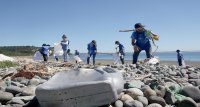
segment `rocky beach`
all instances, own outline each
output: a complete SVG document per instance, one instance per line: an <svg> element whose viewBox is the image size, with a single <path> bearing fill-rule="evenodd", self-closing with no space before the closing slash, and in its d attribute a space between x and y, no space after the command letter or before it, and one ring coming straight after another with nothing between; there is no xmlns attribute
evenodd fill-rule
<svg viewBox="0 0 200 107"><path fill-rule="evenodd" d="M168 63L164 62L159 65L148 65L142 64L137 66L132 64L118 65L113 65L109 61L103 60L99 60L97 66L106 66L117 70L123 74L124 80L124 88L118 98L117 102L110 102L110 104L105 107L200 107L200 66L189 65L185 68L179 67L173 64ZM31 58L23 57L18 57L14 59L17 66L13 67L5 68L0 69L0 107L38 107L38 105L35 96L35 90L37 86L46 82L47 81L58 72L79 68L96 68L93 66L88 66L83 64L77 65L73 63L67 63L57 62L51 61L44 65L42 62L34 62ZM199 65L194 62L193 64Z"/></svg>

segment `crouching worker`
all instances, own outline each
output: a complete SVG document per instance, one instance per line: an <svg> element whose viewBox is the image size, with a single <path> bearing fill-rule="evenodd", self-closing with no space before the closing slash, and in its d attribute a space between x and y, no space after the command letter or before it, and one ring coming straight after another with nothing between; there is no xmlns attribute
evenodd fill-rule
<svg viewBox="0 0 200 107"><path fill-rule="evenodd" d="M90 44L89 42L87 49L88 49L88 53L87 64L90 64L90 59L92 55L93 58L93 65L95 65L95 60L97 52L97 45L95 40L93 40Z"/></svg>
<svg viewBox="0 0 200 107"><path fill-rule="evenodd" d="M75 49L75 56L78 58L80 58L80 54L77 49L76 51ZM76 64L79 62L78 59L74 59L76 60Z"/></svg>
<svg viewBox="0 0 200 107"><path fill-rule="evenodd" d="M43 44L41 48L40 47L40 52L42 55L45 63L46 62L48 61L49 54L49 51L50 45Z"/></svg>
<svg viewBox="0 0 200 107"><path fill-rule="evenodd" d="M120 58L122 64L124 64L124 60L125 52L124 46L118 41L117 42L116 40L115 45L117 45L116 49L117 53Z"/></svg>
<svg viewBox="0 0 200 107"><path fill-rule="evenodd" d="M152 45L151 47L151 40L155 46L154 40L158 40L159 38L158 36L145 29L143 25L140 23L136 23L135 26L135 30L132 34L131 39L132 37L132 45L134 48L133 60L133 64L137 64L138 57L141 51L144 50L145 50L146 54L147 59L148 58L151 58L152 54L151 56Z"/></svg>

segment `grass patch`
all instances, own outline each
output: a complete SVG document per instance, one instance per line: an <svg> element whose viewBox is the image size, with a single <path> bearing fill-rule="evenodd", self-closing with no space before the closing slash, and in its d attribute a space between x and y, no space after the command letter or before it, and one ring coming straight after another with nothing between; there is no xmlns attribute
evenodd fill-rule
<svg viewBox="0 0 200 107"><path fill-rule="evenodd" d="M18 64L16 64L10 61L4 61L0 62L0 68L5 68L14 67Z"/></svg>

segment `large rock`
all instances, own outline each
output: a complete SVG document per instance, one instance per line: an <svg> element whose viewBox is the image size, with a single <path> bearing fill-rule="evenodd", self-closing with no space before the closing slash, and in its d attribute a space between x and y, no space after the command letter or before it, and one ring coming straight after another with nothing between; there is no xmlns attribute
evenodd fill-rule
<svg viewBox="0 0 200 107"><path fill-rule="evenodd" d="M0 102L4 103L3 104L10 100L14 97L12 93L0 91Z"/></svg>
<svg viewBox="0 0 200 107"><path fill-rule="evenodd" d="M148 105L148 99L147 98L142 96L138 96L137 98L138 102L139 100L143 105L145 107Z"/></svg>
<svg viewBox="0 0 200 107"><path fill-rule="evenodd" d="M8 92L9 92L15 95L22 92L22 89L20 87L14 86L10 86L6 88L5 91Z"/></svg>
<svg viewBox="0 0 200 107"><path fill-rule="evenodd" d="M160 104L154 103L147 106L148 107L162 107Z"/></svg>
<svg viewBox="0 0 200 107"><path fill-rule="evenodd" d="M132 101L131 100L127 100L126 102L125 100L124 107L143 107L143 104L140 102L136 100Z"/></svg>
<svg viewBox="0 0 200 107"><path fill-rule="evenodd" d="M155 103L162 105L164 107L166 106L166 103L164 99L160 97L156 96L153 96L149 97L149 102L150 104Z"/></svg>
<svg viewBox="0 0 200 107"><path fill-rule="evenodd" d="M32 86L28 87L23 88L22 95L23 96L34 96L35 94L36 87Z"/></svg>
<svg viewBox="0 0 200 107"><path fill-rule="evenodd" d="M200 90L198 88L191 86L188 86L184 87L180 93L183 95L191 98L198 103L200 102Z"/></svg>
<svg viewBox="0 0 200 107"><path fill-rule="evenodd" d="M134 99L136 99L138 95L139 96L143 96L143 93L140 89L136 88L131 88L127 90L127 94L129 95Z"/></svg>

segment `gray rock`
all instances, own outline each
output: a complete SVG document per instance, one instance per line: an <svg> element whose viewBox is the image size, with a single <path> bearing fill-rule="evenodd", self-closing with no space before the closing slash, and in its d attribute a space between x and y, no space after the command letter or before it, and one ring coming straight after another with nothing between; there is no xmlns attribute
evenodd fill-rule
<svg viewBox="0 0 200 107"><path fill-rule="evenodd" d="M139 80L133 80L129 82L130 86L132 86L132 88L140 88L145 84Z"/></svg>
<svg viewBox="0 0 200 107"><path fill-rule="evenodd" d="M133 101L134 100L130 95L126 94L122 95L122 96L120 100L124 102L128 100L130 101L131 99Z"/></svg>
<svg viewBox="0 0 200 107"><path fill-rule="evenodd" d="M196 70L192 67L187 69L190 71L194 71Z"/></svg>
<svg viewBox="0 0 200 107"><path fill-rule="evenodd" d="M24 105L25 103L20 99L13 99L8 102L6 103L9 104L17 104Z"/></svg>
<svg viewBox="0 0 200 107"><path fill-rule="evenodd" d="M124 107L143 107L143 104L140 102L136 100L132 101L131 100L127 100L126 102L125 100Z"/></svg>
<svg viewBox="0 0 200 107"><path fill-rule="evenodd" d="M160 104L154 103L147 106L148 107L162 107Z"/></svg>
<svg viewBox="0 0 200 107"><path fill-rule="evenodd" d="M180 93L183 95L191 98L198 103L200 103L200 90L198 88L191 86L187 86L183 88L183 89Z"/></svg>
<svg viewBox="0 0 200 107"><path fill-rule="evenodd" d="M32 78L34 79L31 79L28 83L28 85L31 85L36 86L40 84L40 80L38 79Z"/></svg>
<svg viewBox="0 0 200 107"><path fill-rule="evenodd" d="M35 97L33 96L22 96L18 97L13 97L12 100L21 100L26 103L30 101Z"/></svg>
<svg viewBox="0 0 200 107"><path fill-rule="evenodd" d="M181 69L181 71L179 71L183 74L186 74L187 72L187 70L185 69Z"/></svg>
<svg viewBox="0 0 200 107"><path fill-rule="evenodd" d="M199 86L200 84L200 79L190 79L188 80L191 84L192 82L194 86Z"/></svg>
<svg viewBox="0 0 200 107"><path fill-rule="evenodd" d="M21 95L24 96L34 96L35 94L36 87L32 86L27 87L23 88L22 93Z"/></svg>
<svg viewBox="0 0 200 107"><path fill-rule="evenodd" d="M115 103L115 107L123 107L123 102L119 100L118 99Z"/></svg>
<svg viewBox="0 0 200 107"><path fill-rule="evenodd" d="M156 96L152 96L148 99L150 104L155 103L162 105L164 107L166 106L166 103L164 99L160 97Z"/></svg>
<svg viewBox="0 0 200 107"><path fill-rule="evenodd" d="M164 86L159 85L155 91L157 95L158 96L163 98L165 96L166 90Z"/></svg>
<svg viewBox="0 0 200 107"><path fill-rule="evenodd" d="M188 97L186 98L180 102L178 103L178 107L198 107L197 103L192 99Z"/></svg>
<svg viewBox="0 0 200 107"><path fill-rule="evenodd" d="M139 89L137 88L131 88L127 90L127 94L129 95L134 99L136 99L138 95L139 96L144 96L143 92Z"/></svg>
<svg viewBox="0 0 200 107"><path fill-rule="evenodd" d="M6 88L5 91L8 92L9 92L15 95L22 92L22 89L20 87L14 86L10 86Z"/></svg>
<svg viewBox="0 0 200 107"><path fill-rule="evenodd" d="M157 95L155 91L150 88L146 88L148 89L144 90L144 96L148 98L147 99L151 96L156 96Z"/></svg>
<svg viewBox="0 0 200 107"><path fill-rule="evenodd" d="M176 76L177 74L177 72L173 71L171 71L167 72L172 76Z"/></svg>
<svg viewBox="0 0 200 107"><path fill-rule="evenodd" d="M137 99L139 101L142 103L144 107L146 107L148 105L148 101L146 97L140 96L138 96Z"/></svg>
<svg viewBox="0 0 200 107"><path fill-rule="evenodd" d="M3 104L10 100L14 97L12 93L0 91L0 102L4 103Z"/></svg>
<svg viewBox="0 0 200 107"><path fill-rule="evenodd" d="M190 73L192 74L188 74L190 80L191 79L199 79L199 75L198 75L195 73Z"/></svg>

